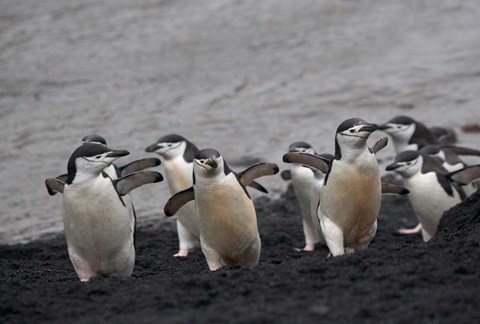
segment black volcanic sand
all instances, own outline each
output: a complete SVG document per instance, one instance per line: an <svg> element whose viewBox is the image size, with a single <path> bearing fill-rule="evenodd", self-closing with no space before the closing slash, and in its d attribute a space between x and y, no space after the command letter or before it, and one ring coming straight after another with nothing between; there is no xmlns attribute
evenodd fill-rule
<svg viewBox="0 0 480 324"><path fill-rule="evenodd" d="M396 235L395 230L402 226L414 226L415 222L412 211L405 197L384 196L379 220L378 233L368 249L355 254L327 259L328 249L320 246L314 253L296 252L291 248L303 245L298 207L290 189L278 201L263 197L256 200L259 225L263 248L260 263L255 269L224 269L214 272L209 272L201 250L184 259L172 257L177 247L176 234L171 224L144 226L138 230L136 267L131 278L121 279L96 279L89 283L79 282L70 263L63 237L22 245L0 246L0 323L29 322L78 322L83 323L106 322L160 322L164 323L207 322L248 323L252 322L289 323L321 322L325 323L366 322L422 323L431 322L472 322L480 318L480 216L479 192L447 215L453 218L444 221L446 228L427 244L422 242L419 235L404 236Z"/></svg>

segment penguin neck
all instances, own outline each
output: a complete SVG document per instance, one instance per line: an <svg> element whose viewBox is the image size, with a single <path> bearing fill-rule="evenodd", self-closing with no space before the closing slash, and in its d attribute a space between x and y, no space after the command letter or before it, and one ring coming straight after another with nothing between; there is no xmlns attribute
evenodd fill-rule
<svg viewBox="0 0 480 324"><path fill-rule="evenodd" d="M357 158L363 154L370 153L367 148L366 141L359 141L356 143L349 143L348 146L343 143L339 143L338 138L335 142L335 159L344 161L347 163L353 163Z"/></svg>
<svg viewBox="0 0 480 324"><path fill-rule="evenodd" d="M418 144L414 143L409 144L402 140L403 141L393 138L393 143L396 154L398 154L404 151L410 150L417 151L419 147Z"/></svg>
<svg viewBox="0 0 480 324"><path fill-rule="evenodd" d="M195 186L201 186L203 187L213 185L219 185L229 180L227 179L231 174L233 177L233 173L226 175L223 171L218 173L218 169L214 174L201 174L200 176L198 170L195 174Z"/></svg>
<svg viewBox="0 0 480 324"><path fill-rule="evenodd" d="M100 177L108 177L108 175L102 171L96 172L81 172L77 171L75 177L72 182L73 185L80 185L80 186L84 184L90 183L96 179ZM102 176L102 172L104 175L106 176Z"/></svg>
<svg viewBox="0 0 480 324"><path fill-rule="evenodd" d="M182 156L178 156L171 159L161 161L165 169L165 174L170 191L173 194L177 193L177 192L188 188L192 186L192 176L193 164L185 161Z"/></svg>

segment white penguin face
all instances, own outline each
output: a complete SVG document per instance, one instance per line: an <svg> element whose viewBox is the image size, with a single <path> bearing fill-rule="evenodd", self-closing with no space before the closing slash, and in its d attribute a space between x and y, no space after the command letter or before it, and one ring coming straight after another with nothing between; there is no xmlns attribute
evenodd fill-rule
<svg viewBox="0 0 480 324"><path fill-rule="evenodd" d="M76 182L86 178L91 178L91 176L98 176L104 169L112 164L112 162L122 156L128 155L130 153L125 150L114 150L110 149L104 145L92 143L86 143L79 146L72 154L67 164L68 173L67 184L71 184L74 180Z"/></svg>
<svg viewBox="0 0 480 324"><path fill-rule="evenodd" d="M404 158L406 156L400 156L400 160L398 155L394 163L391 164L386 167L386 171L394 171L401 175L402 177L406 178L410 178L418 172L420 172L423 164L423 157L416 153L416 157L412 158L412 156ZM404 151L407 152L414 152L412 151Z"/></svg>
<svg viewBox="0 0 480 324"><path fill-rule="evenodd" d="M300 142L295 142L290 145L289 148L289 152L298 152L302 153L315 154L315 152L312 146L309 144L305 142L299 141Z"/></svg>
<svg viewBox="0 0 480 324"><path fill-rule="evenodd" d="M224 162L222 157L219 152L213 149L203 149L196 154L193 160L193 167L195 175L206 178L211 178L219 175L224 172Z"/></svg>
<svg viewBox="0 0 480 324"><path fill-rule="evenodd" d="M186 143L183 141L179 142L175 142L169 143L171 142L158 143L159 147L156 151L157 153L161 155L166 159L171 159L181 155L185 152L186 147Z"/></svg>
<svg viewBox="0 0 480 324"><path fill-rule="evenodd" d="M382 125L381 129L393 138L391 139L395 142L407 144L415 131L415 123L407 124L385 123L387 124Z"/></svg>
<svg viewBox="0 0 480 324"><path fill-rule="evenodd" d="M223 173L223 159L221 156L217 158L198 159L194 159L194 171L196 175L200 175L204 177L213 177L222 173Z"/></svg>
<svg viewBox="0 0 480 324"><path fill-rule="evenodd" d="M371 133L376 130L376 125L372 124L367 124L363 121L358 121L351 126L345 129L337 131L336 138L337 142L340 147L348 147L352 148L359 147L363 147Z"/></svg>
<svg viewBox="0 0 480 324"><path fill-rule="evenodd" d="M111 152L107 152L91 156L78 157L75 162L77 169L77 173L83 172L88 173L99 173L107 167L111 165L114 161L124 155L118 155L113 151Z"/></svg>
<svg viewBox="0 0 480 324"><path fill-rule="evenodd" d="M315 154L314 150L312 149L314 148L295 147L297 148L293 148L295 149L291 151L294 152L298 152L302 153Z"/></svg>

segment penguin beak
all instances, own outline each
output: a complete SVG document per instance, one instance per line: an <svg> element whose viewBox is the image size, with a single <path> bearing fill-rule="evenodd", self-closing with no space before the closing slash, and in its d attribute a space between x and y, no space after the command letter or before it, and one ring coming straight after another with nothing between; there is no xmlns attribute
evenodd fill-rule
<svg viewBox="0 0 480 324"><path fill-rule="evenodd" d="M210 159L205 163L214 169L218 167L218 165L217 161L213 159Z"/></svg>
<svg viewBox="0 0 480 324"><path fill-rule="evenodd" d="M387 124L380 124L382 125L378 125L378 129L383 131L384 130L391 128L392 127Z"/></svg>
<svg viewBox="0 0 480 324"><path fill-rule="evenodd" d="M378 129L378 126L375 124L368 124L366 125L365 125L359 129L359 132L365 132L372 133Z"/></svg>
<svg viewBox="0 0 480 324"><path fill-rule="evenodd" d="M128 151L124 150L114 150L110 152L104 157L109 158L117 158L131 154Z"/></svg>
<svg viewBox="0 0 480 324"><path fill-rule="evenodd" d="M386 167L386 171L393 171L400 167L401 166L395 163L394 163L392 164L391 164Z"/></svg>
<svg viewBox="0 0 480 324"><path fill-rule="evenodd" d="M149 146L145 149L145 152L154 152L158 149L162 147L162 146L157 143L153 144Z"/></svg>

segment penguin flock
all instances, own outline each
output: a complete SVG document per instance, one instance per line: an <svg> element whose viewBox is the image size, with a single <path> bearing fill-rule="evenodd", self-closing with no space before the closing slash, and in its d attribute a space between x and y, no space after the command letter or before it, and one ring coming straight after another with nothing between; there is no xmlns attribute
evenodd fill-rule
<svg viewBox="0 0 480 324"><path fill-rule="evenodd" d="M162 173L145 170L162 164L171 196L164 206L165 216L177 216L178 251L174 257L187 257L191 251L200 248L204 255L209 269L214 271L224 266L253 268L258 264L261 252L261 243L254 204L246 188L250 187L265 193L269 193L256 179L277 174L280 168L274 163L263 162L254 164L239 173L232 170L219 152L213 148L199 149L191 142L178 134L168 134L147 147L144 152L158 154L160 158L144 158L119 167L114 161L130 153L125 150L115 150L108 147L105 139L98 135L86 135L68 160L66 174L46 179L45 184L50 195L63 193L63 218L68 254L76 274L81 281L88 281L96 277L126 277L131 275L135 262L135 238L136 216L130 192L140 186L164 181ZM480 165L468 166L458 157L462 155L480 156L480 151L452 145L452 132L440 127L429 128L408 116L398 116L383 124L377 125L358 118L348 119L339 124L335 134L335 154L316 152L310 144L302 141L292 143L282 159L290 168L281 172L282 178L291 182L299 203L306 245L296 250L310 252L319 244L326 245L333 257L367 248L377 232L377 219L383 194L407 195L420 224L414 229L400 229L405 234L421 231L423 240L428 241L434 236L442 213L462 201L477 189L475 181L480 178ZM395 172L403 181L403 185L383 183L376 156L388 143L388 137L383 137L370 147L367 142L371 134L378 130L385 132L391 139L397 155L385 170Z"/></svg>

